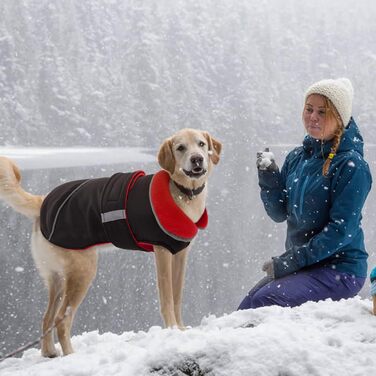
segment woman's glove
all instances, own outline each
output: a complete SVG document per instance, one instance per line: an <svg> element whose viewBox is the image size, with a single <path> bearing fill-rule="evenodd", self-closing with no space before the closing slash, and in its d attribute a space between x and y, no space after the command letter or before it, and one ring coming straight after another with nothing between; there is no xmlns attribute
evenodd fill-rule
<svg viewBox="0 0 376 376"><path fill-rule="evenodd" d="M273 153L269 151L269 148L264 148L266 149L262 152L257 152L256 157L257 155L256 165L259 170L265 171L265 170L274 172L278 171L278 167L276 163L274 158L275 158Z"/></svg>
<svg viewBox="0 0 376 376"><path fill-rule="evenodd" d="M266 274L269 277L273 279L275 278L274 273L274 264L272 259L265 262L264 263L262 267L262 269Z"/></svg>

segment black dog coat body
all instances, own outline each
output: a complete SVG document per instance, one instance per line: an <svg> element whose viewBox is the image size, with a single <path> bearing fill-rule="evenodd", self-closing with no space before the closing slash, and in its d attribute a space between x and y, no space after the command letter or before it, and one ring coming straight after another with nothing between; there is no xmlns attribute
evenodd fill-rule
<svg viewBox="0 0 376 376"><path fill-rule="evenodd" d="M175 203L169 192L170 175L163 170L154 175L146 175L141 171L130 173L118 173L108 178L103 178L73 181L57 187L44 199L41 210L40 224L42 235L52 243L65 248L82 250L100 244L111 243L119 248L149 251L153 251L153 245L159 245L164 247L174 254L187 247L196 234L198 229L206 227L208 220L206 209L198 223L193 223Z"/></svg>

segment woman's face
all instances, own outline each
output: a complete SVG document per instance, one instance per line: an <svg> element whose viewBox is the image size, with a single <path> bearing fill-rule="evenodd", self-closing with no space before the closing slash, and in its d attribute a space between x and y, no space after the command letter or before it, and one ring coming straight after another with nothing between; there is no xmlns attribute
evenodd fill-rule
<svg viewBox="0 0 376 376"><path fill-rule="evenodd" d="M325 140L329 140L333 138L336 130L338 126L336 119L332 116L328 116L323 96L317 94L313 94L308 97L304 107L303 113L302 117L305 128L310 136L316 139Z"/></svg>

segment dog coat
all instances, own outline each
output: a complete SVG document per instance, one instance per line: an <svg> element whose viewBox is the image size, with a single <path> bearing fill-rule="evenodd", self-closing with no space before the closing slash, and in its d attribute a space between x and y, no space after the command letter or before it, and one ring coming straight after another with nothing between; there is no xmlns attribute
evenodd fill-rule
<svg viewBox="0 0 376 376"><path fill-rule="evenodd" d="M41 207L40 226L43 236L52 243L65 248L82 250L100 244L111 243L119 248L149 251L153 251L153 245L159 245L164 247L174 254L187 247L196 234L198 230L207 227L208 217L206 209L199 221L195 223L176 205L169 191L170 176L166 171L162 170L154 175L146 175L142 170L131 173L117 173L108 178L102 178L72 181L59 186L46 196Z"/></svg>

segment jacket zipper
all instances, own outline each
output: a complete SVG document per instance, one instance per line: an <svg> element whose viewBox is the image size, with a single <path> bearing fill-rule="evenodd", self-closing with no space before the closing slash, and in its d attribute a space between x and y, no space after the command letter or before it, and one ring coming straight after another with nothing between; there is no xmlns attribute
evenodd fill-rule
<svg viewBox="0 0 376 376"><path fill-rule="evenodd" d="M308 180L309 176L307 175L304 180L300 194L299 207L299 211L300 217L302 216L303 212L304 196L305 192L308 182Z"/></svg>

